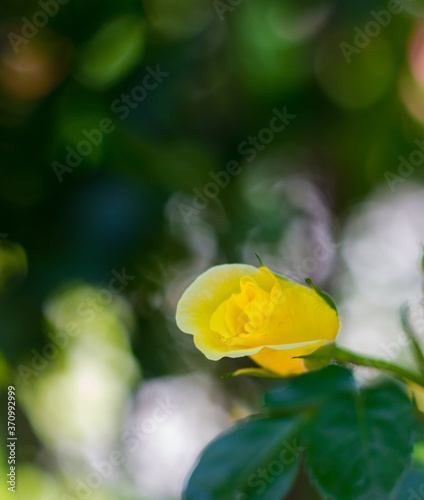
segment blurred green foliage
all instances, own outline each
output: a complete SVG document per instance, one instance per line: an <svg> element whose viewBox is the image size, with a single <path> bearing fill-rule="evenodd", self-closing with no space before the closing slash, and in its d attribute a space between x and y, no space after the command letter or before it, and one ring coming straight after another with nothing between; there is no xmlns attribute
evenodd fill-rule
<svg viewBox="0 0 424 500"><path fill-rule="evenodd" d="M385 182L385 171L398 172L398 154L408 155L423 132L424 93L411 51L424 11L419 0L402 0L402 10L348 62L339 47L342 42L353 44L356 33L374 19L371 12L387 8L388 1L309 0L300 4L283 0L244 0L222 11L215 0L71 0L63 5L55 1L3 0L0 5L1 44L0 49L0 325L1 331L0 382L7 385L21 363L31 367L33 351L42 352L52 333L58 335L63 329L67 300L83 292L82 302L94 294L97 327L89 334L99 351L118 350L127 370L106 405L120 405L136 380L186 372L195 369L215 370L218 375L242 366L228 359L213 368L192 348L191 339L181 338L174 325L173 308L183 285L196 273L215 263L241 261L255 262L254 250L288 266L299 250L289 245L300 229L304 252L313 248L315 228L334 233L353 201L364 199L375 187ZM40 377L33 376L20 407L21 461L31 461L57 437L47 434L48 425L34 408L49 393L38 388L76 369L73 349L65 350ZM193 204L193 197L211 181L210 171L219 172L233 159L239 162L243 170L186 224L179 210L180 203ZM274 110L285 108L297 117L268 144L261 144L251 163L239 149L241 143L268 126ZM107 118L114 127L64 173L61 183L51 165L55 161L65 165L68 152L82 150L81 142ZM132 278L118 295L97 305L97 295L123 267ZM27 484L43 483L43 498L58 498L48 476L42 477L30 469L21 472ZM170 74L152 89L145 78L157 69ZM62 302L63 311L53 319L51 305ZM240 391L244 383L231 380L228 391ZM113 105L117 100L126 107L125 120ZM135 98L134 88L144 87L145 98ZM109 365L109 358L98 355L98 366ZM330 264L318 283L330 280ZM116 373L116 367L110 365L104 380ZM414 181L422 180L422 169L416 169ZM46 469L53 468L49 449ZM33 24L39 20L48 19L42 28ZM37 401L35 387L43 393Z"/></svg>
<svg viewBox="0 0 424 500"><path fill-rule="evenodd" d="M144 1L103 2L74 0L61 7L36 36L20 44L16 54L7 35L22 32L22 15L29 19L41 9L36 1L4 2L0 6L3 31L1 70L1 172L0 197L3 231L25 248L32 270L24 291L11 299L24 314L13 317L7 298L2 311L4 329L15 331L13 338L4 337L6 355L18 360L31 330L31 342L43 341L37 318L45 295L71 278L101 281L112 267L136 261L149 269L152 260L170 265L188 254L187 242L170 234L164 212L166 201L177 192L192 199L194 187L200 189L210 180L208 172L222 170L228 160L244 160L237 150L239 142L267 125L273 109L285 106L299 117L250 164L243 164L245 176L236 177L209 208L208 222L218 234L220 261L241 259L239 249L251 227L265 227L270 222L256 207L257 200L246 200L243 183L256 171L265 179L271 172L280 178L299 171L317 179L336 214L342 214L349 205L384 180L384 171L397 169L397 154L411 150L411 138L421 137L423 127L404 108L399 91L400 79L408 77L408 47L417 17L405 11L392 17L390 24L347 64L339 47L341 42L353 43L356 26L362 29L372 18L370 11L387 7L385 2L306 2L302 7L279 1L263 3L246 0L220 15L213 2ZM75 147L104 117L112 119L117 128L59 183L51 166L53 161L64 162L67 146ZM121 122L111 110L111 102L141 83L147 68L158 65L171 74ZM271 157L274 165L271 171L264 162ZM276 238L274 228L263 238ZM220 210L225 212L227 224L223 225Z"/></svg>

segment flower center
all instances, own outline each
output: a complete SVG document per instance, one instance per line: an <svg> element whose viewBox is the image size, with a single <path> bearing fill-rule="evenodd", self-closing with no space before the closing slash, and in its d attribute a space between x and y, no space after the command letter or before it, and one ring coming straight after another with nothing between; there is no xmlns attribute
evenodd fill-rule
<svg viewBox="0 0 424 500"><path fill-rule="evenodd" d="M245 340L252 341L252 337L256 339L265 335L270 316L276 304L271 299L270 293L262 289L256 281L251 277L243 277L240 281L240 292L232 294L230 298L223 302L216 310L212 316L210 324L212 330L218 333L222 341L227 344L234 345L243 345Z"/></svg>

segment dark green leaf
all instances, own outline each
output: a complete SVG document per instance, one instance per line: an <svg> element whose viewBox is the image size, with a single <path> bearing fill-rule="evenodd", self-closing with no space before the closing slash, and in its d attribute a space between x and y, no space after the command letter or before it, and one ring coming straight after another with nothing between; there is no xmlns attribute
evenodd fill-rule
<svg viewBox="0 0 424 500"><path fill-rule="evenodd" d="M190 479L184 496L185 500L278 500L283 499L290 489L296 477L303 449L297 437L302 421L299 417L292 417L281 419L256 418L245 420L211 443L204 451Z"/></svg>
<svg viewBox="0 0 424 500"><path fill-rule="evenodd" d="M307 373L289 380L284 385L270 391L265 396L265 405L269 408L271 412L284 413L293 413L299 411L317 407L324 403L329 398L339 393L355 391L355 383L351 372L347 369L343 367L335 365L330 365L322 370L314 372Z"/></svg>
<svg viewBox="0 0 424 500"><path fill-rule="evenodd" d="M338 500L387 500L396 484L409 462L412 450L413 430L415 426L411 403L405 393L395 383L389 383L382 386L363 390L360 394L346 393L331 399L317 412L308 432L307 459L311 474L323 492Z"/></svg>

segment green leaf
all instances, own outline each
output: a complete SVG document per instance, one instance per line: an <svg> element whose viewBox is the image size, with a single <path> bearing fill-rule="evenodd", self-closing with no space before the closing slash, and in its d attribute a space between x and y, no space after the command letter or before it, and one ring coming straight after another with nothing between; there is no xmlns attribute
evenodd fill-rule
<svg viewBox="0 0 424 500"><path fill-rule="evenodd" d="M314 284L310 278L305 278L305 282L310 285L317 294L326 301L329 306L338 314L337 306L331 296L329 295L320 288Z"/></svg>
<svg viewBox="0 0 424 500"><path fill-rule="evenodd" d="M412 459L413 463L413 464L420 468L424 470L424 443L422 440L415 443Z"/></svg>
<svg viewBox="0 0 424 500"><path fill-rule="evenodd" d="M410 460L415 423L411 404L405 393L395 383L388 383L382 386L366 389L357 394L350 393L340 394L330 400L316 413L315 418L309 429L307 444L307 461L312 477L325 495L338 500L387 500Z"/></svg>
<svg viewBox="0 0 424 500"><path fill-rule="evenodd" d="M92 88L104 89L114 84L122 78L139 63L144 48L145 30L143 19L139 17L130 15L124 15L103 26L81 49L78 55L75 78Z"/></svg>
<svg viewBox="0 0 424 500"><path fill-rule="evenodd" d="M291 417L282 419L256 418L246 420L238 424L207 446L202 455L189 481L183 499L188 500L282 500L291 488L296 477L301 460L303 450L297 436L303 421L298 417Z"/></svg>
<svg viewBox="0 0 424 500"><path fill-rule="evenodd" d="M291 413L316 408L323 404L331 397L346 392L350 393L356 391L354 379L351 372L347 369L343 367L335 365L331 365L321 370L304 374L289 380L284 386L270 390L265 396L265 404L272 413Z"/></svg>
<svg viewBox="0 0 424 500"><path fill-rule="evenodd" d="M235 376L240 376L242 375L251 376L259 378L272 378L277 379L286 378L278 374L262 368L244 368L221 376L222 379L227 379L231 378Z"/></svg>
<svg viewBox="0 0 424 500"><path fill-rule="evenodd" d="M399 485L395 490L392 496L390 496L390 500L423 500L424 496L424 468L416 468L406 472Z"/></svg>
<svg viewBox="0 0 424 500"><path fill-rule="evenodd" d="M326 367L330 363L334 356L335 350L335 342L328 342L311 353L307 355L303 356L299 356L294 358L300 358L304 360L304 366L307 371L314 371L319 370Z"/></svg>

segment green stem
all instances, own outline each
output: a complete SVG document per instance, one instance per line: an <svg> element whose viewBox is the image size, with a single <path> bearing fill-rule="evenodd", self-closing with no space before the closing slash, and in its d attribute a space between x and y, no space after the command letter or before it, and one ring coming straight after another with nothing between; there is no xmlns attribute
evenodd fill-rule
<svg viewBox="0 0 424 500"><path fill-rule="evenodd" d="M403 379L406 379L424 388L424 376L419 375L399 366L387 361L375 359L360 355L338 347L336 347L334 355L335 360L341 363L348 363L360 366L369 367L386 371L394 375Z"/></svg>
<svg viewBox="0 0 424 500"><path fill-rule="evenodd" d="M401 317L403 328L411 345L412 350L416 360L420 369L421 374L424 376L424 356L422 352L418 342L412 329L410 325L408 315L409 311L407 306L405 305L401 307Z"/></svg>

